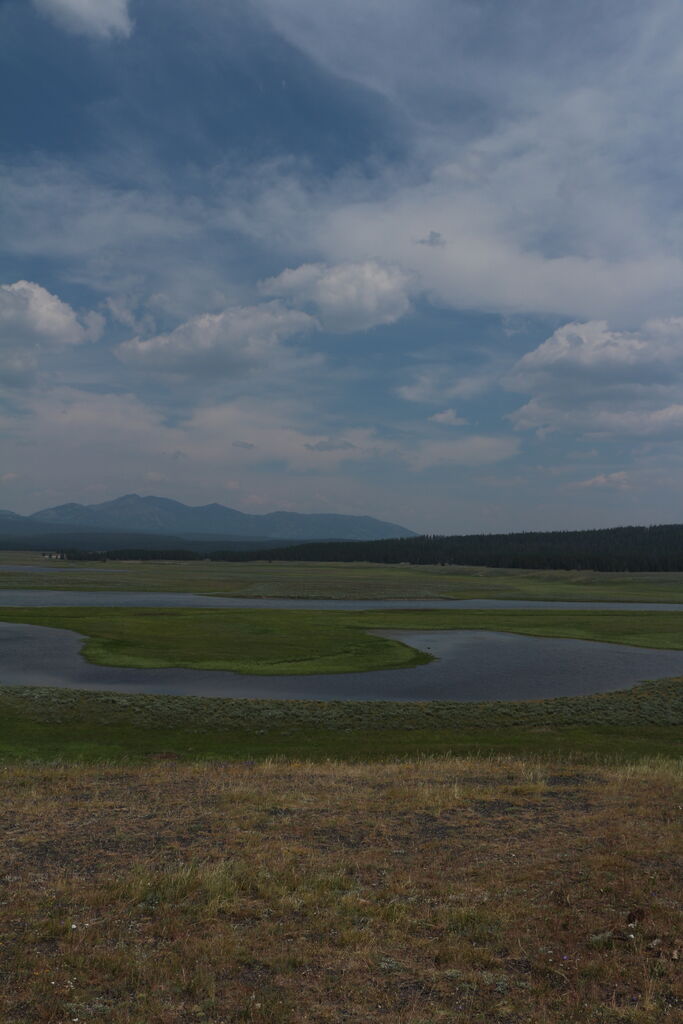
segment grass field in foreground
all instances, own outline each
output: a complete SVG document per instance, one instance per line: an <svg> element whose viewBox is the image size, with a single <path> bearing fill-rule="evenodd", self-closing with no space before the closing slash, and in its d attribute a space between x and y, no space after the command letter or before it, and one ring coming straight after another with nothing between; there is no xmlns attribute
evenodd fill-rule
<svg viewBox="0 0 683 1024"><path fill-rule="evenodd" d="M230 670L248 674L316 674L404 667L429 661L430 656L390 639L370 635L369 629L480 629L549 637L568 637L666 649L683 649L683 612L654 612L543 610L481 611L474 610L365 612L233 609L228 611L171 609L69 608L2 608L0 620L65 628L88 636L82 654L93 663L123 667L177 667Z"/></svg>
<svg viewBox="0 0 683 1024"><path fill-rule="evenodd" d="M681 768L663 762L592 770L513 759L465 760L442 758L371 766L290 762L196 765L161 762L139 767L7 766L0 771L0 927L2 946L0 1017L4 1024L91 1021L97 1024L385 1024L673 1024L681 1020L679 875Z"/></svg>
<svg viewBox="0 0 683 1024"><path fill-rule="evenodd" d="M112 591L184 592L221 596L371 599L470 598L583 601L683 602L683 573L601 573L588 571L492 569L487 567L384 565L365 563L297 563L145 562L121 562L97 563L67 562L46 563L37 552L0 551L0 565L18 565L18 569L0 571L0 588Z"/></svg>

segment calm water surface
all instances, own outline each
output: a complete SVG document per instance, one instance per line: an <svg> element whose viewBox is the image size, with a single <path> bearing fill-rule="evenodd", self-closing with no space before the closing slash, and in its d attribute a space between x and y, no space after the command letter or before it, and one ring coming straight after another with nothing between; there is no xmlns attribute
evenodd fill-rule
<svg viewBox="0 0 683 1024"><path fill-rule="evenodd" d="M471 630L433 631L384 631L380 633L432 654L437 660L423 666L361 673L296 676L246 676L235 673L181 669L150 669L116 668L88 664L79 654L84 638L69 631L22 624L0 623L0 684L63 687L136 693L330 700L512 700L595 693L627 688L643 680L683 675L683 653L567 639L531 637ZM345 600L224 598L178 593L60 591L0 590L0 607L125 607L295 609L323 610L422 609L594 609L644 611L683 611L683 606L675 604L477 600Z"/></svg>
<svg viewBox="0 0 683 1024"><path fill-rule="evenodd" d="M345 674L294 676L247 676L228 672L175 669L114 668L87 664L79 653L84 638L70 631L22 624L0 623L0 682L5 685L51 686L116 692L207 696L328 700L451 700L458 701L538 699L544 697L587 694L627 688L643 680L683 675L683 652L662 651L578 640L541 638L480 631L384 631L380 633L432 654L439 660L411 668Z"/></svg>

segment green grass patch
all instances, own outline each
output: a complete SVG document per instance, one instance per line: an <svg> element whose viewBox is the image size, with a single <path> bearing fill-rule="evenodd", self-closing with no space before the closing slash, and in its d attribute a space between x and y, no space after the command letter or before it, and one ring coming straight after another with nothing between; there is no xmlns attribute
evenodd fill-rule
<svg viewBox="0 0 683 1024"><path fill-rule="evenodd" d="M475 629L599 641L663 649L683 649L683 612L654 612L543 610L483 611L459 609L451 611L419 610L365 612L237 609L224 610L113 608L7 608L0 610L1 620L69 629L87 636L82 653L90 662L110 666L151 668L174 667L233 671L245 674L272 675L335 673L406 667L431 661L430 656L395 640L371 635L370 629Z"/></svg>
<svg viewBox="0 0 683 1024"><path fill-rule="evenodd" d="M447 702L361 702L249 700L85 692L52 688L0 687L0 760L136 761L160 753L171 753L185 759L243 759L282 756L298 758L363 760L450 753L467 754L503 753L631 760L647 756L680 756L683 751L683 679L651 682L631 689L604 694L533 701L471 703Z"/></svg>
<svg viewBox="0 0 683 1024"><path fill-rule="evenodd" d="M0 552L0 563L20 566L15 570L1 572L2 588L108 591L182 592L223 596L372 599L478 598L575 601L666 602L683 603L683 573L612 573L583 570L530 570L461 566L384 565L368 563L273 563L170 562L47 563L35 552ZM41 572L22 571L21 565L41 568Z"/></svg>
<svg viewBox="0 0 683 1024"><path fill-rule="evenodd" d="M3 620L69 629L88 636L82 652L89 662L110 666L151 668L178 667L272 675L332 673L403 667L429 662L432 657L396 641L370 635L349 616L342 613L234 609L228 611L167 609L2 609L0 616Z"/></svg>

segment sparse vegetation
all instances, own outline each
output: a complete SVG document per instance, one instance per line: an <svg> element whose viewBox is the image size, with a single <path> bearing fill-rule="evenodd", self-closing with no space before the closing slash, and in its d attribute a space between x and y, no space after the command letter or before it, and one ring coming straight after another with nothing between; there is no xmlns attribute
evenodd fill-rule
<svg viewBox="0 0 683 1024"><path fill-rule="evenodd" d="M366 765L280 761L188 765L162 759L141 767L7 766L0 773L2 979L0 1013L3 1024L234 1024L245 1021L273 1024L395 1024L675 1024L683 1007L677 865L682 794L680 768L664 761L593 769L504 758L467 760L440 758Z"/></svg>

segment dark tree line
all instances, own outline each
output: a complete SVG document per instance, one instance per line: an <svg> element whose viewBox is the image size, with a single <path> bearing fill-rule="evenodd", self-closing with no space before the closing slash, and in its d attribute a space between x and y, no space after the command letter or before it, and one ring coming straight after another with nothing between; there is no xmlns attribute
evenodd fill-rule
<svg viewBox="0 0 683 1024"><path fill-rule="evenodd" d="M361 542L345 541L317 542L270 550L264 553L228 551L211 553L211 560L248 561L258 558L293 561L364 561L377 563L446 564L477 565L502 568L669 572L683 571L683 524L645 527L622 527L606 529L460 536L425 535L416 537Z"/></svg>

